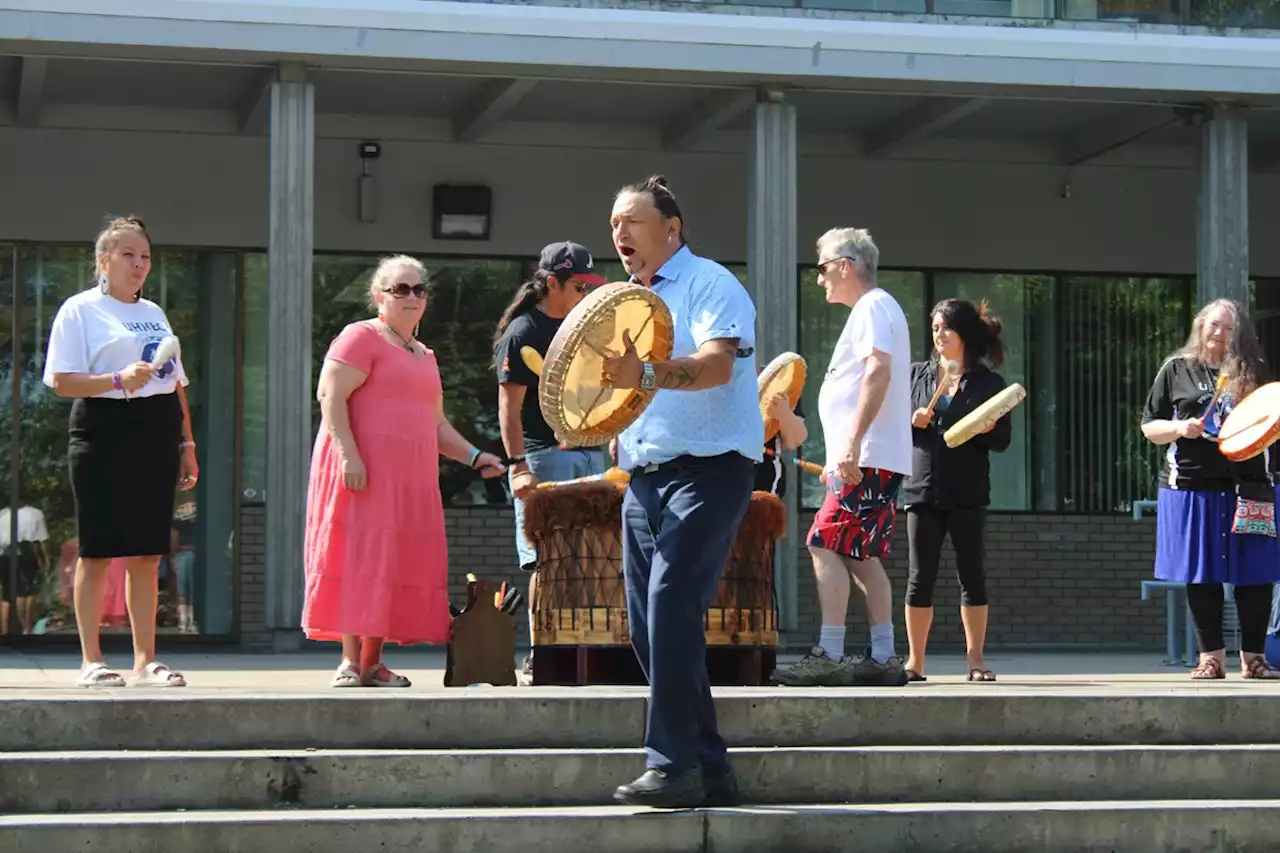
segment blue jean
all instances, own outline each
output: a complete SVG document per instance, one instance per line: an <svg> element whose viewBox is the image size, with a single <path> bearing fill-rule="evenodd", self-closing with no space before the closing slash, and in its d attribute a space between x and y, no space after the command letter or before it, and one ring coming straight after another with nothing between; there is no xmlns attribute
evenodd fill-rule
<svg viewBox="0 0 1280 853"><path fill-rule="evenodd" d="M719 776L728 771L725 742L719 736L707 670L704 621L749 502L754 481L754 463L734 452L711 458L681 457L653 472L634 471L623 502L623 556L631 643L650 686L644 741L648 766L675 775L700 766L706 776Z"/></svg>
<svg viewBox="0 0 1280 853"><path fill-rule="evenodd" d="M527 454L526 461L529 469L539 482L563 481L602 473L605 469L606 454L600 449L569 449L550 448ZM532 572L537 566L536 549L524 534L523 525L524 502L516 497L513 502L517 552L521 569ZM509 474L509 484L514 478L514 474Z"/></svg>

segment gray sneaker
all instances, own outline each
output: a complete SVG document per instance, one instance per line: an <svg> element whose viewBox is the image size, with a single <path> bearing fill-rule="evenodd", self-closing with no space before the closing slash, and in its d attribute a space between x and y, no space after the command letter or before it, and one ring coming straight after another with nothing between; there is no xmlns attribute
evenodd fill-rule
<svg viewBox="0 0 1280 853"><path fill-rule="evenodd" d="M905 686L909 680L904 667L904 660L900 657L891 657L884 663L877 662L870 655L869 650L866 655L855 663L851 669L851 683L857 686Z"/></svg>
<svg viewBox="0 0 1280 853"><path fill-rule="evenodd" d="M847 657L840 661L833 660L821 646L814 646L802 660L788 668L777 668L771 676L772 683L783 686L848 686L851 682L851 659Z"/></svg>

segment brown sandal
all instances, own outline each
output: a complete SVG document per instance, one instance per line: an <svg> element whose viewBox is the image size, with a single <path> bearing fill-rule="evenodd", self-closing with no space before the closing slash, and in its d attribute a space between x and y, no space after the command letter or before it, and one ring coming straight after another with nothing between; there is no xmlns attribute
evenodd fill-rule
<svg viewBox="0 0 1280 853"><path fill-rule="evenodd" d="M1280 670L1270 665L1266 660L1264 656L1260 655L1249 660L1244 669L1242 674L1242 678L1249 679L1280 679Z"/></svg>
<svg viewBox="0 0 1280 853"><path fill-rule="evenodd" d="M1198 665L1190 672L1190 678L1198 680L1204 680L1225 679L1225 670L1223 662L1217 658L1213 657L1205 657L1200 660Z"/></svg>

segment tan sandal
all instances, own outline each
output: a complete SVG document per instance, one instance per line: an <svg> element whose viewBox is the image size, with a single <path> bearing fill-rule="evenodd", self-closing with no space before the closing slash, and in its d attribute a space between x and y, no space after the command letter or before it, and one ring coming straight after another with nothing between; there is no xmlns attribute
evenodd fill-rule
<svg viewBox="0 0 1280 853"><path fill-rule="evenodd" d="M371 687L386 687L403 688L411 686L411 681L404 676L393 672L380 662L376 667L366 674L364 684Z"/></svg>
<svg viewBox="0 0 1280 853"><path fill-rule="evenodd" d="M1247 679L1280 679L1280 670L1270 665L1262 654L1250 659L1243 667L1242 678Z"/></svg>
<svg viewBox="0 0 1280 853"><path fill-rule="evenodd" d="M1213 680L1225 678L1225 667L1223 661L1215 657L1202 657L1197 665L1190 673L1191 678L1197 680Z"/></svg>

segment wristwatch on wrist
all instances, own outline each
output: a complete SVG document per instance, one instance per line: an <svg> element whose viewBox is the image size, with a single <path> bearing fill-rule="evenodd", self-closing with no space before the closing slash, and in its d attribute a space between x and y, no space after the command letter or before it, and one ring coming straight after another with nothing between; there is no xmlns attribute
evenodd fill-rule
<svg viewBox="0 0 1280 853"><path fill-rule="evenodd" d="M653 391L656 385L656 376L652 363L642 363L642 375L640 381L640 389L647 391Z"/></svg>

